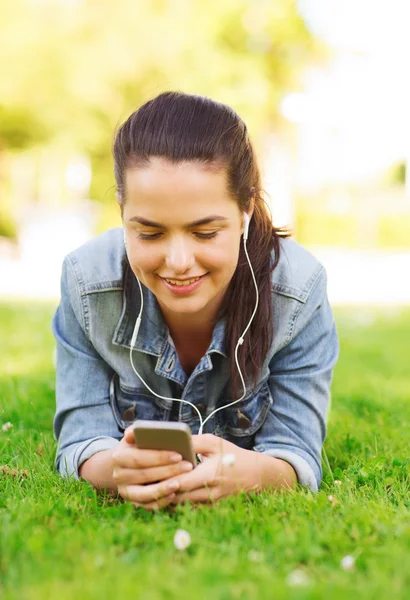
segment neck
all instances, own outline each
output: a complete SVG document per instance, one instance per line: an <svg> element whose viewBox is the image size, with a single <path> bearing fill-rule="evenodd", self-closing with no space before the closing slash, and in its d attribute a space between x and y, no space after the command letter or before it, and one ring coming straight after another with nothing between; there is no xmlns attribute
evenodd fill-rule
<svg viewBox="0 0 410 600"><path fill-rule="evenodd" d="M203 339L211 337L215 323L214 319L208 318L198 318L198 315L191 315L172 313L163 311L164 317L169 329L172 339L176 342L192 338Z"/></svg>
<svg viewBox="0 0 410 600"><path fill-rule="evenodd" d="M206 307L198 313L190 314L173 312L168 310L166 306L159 302L160 307L167 325L170 331L171 336L175 343L194 339L198 341L202 341L211 340L214 327L216 323L222 300L220 300L216 303Z"/></svg>

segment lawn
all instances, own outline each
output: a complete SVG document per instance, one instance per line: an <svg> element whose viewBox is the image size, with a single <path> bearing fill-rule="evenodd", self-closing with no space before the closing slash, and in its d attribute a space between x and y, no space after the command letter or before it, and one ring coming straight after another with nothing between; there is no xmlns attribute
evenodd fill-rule
<svg viewBox="0 0 410 600"><path fill-rule="evenodd" d="M341 344L341 356L335 372L322 487L317 495L302 489L286 494L270 494L226 499L215 507L179 507L176 512L149 513L94 491L88 483L64 480L52 472L55 447L52 432L54 405L53 339L49 325L54 306L41 304L1 304L0 314L0 598L32 600L87 598L142 598L146 600L192 598L196 600L255 599L406 599L410 598L410 501L409 493L410 373L409 361L410 309L376 310L365 308L335 311ZM176 550L172 539L178 528L189 531L192 544L184 551ZM340 563L345 556L353 556L353 568L343 568ZM13 426L5 432L1 426L9 421Z"/></svg>

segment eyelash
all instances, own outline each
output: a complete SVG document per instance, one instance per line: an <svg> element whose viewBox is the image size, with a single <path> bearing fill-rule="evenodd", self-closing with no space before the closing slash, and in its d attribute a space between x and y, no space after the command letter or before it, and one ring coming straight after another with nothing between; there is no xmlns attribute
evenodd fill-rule
<svg viewBox="0 0 410 600"><path fill-rule="evenodd" d="M162 235L161 233L154 234L148 235L150 234L145 234L139 233L136 238L147 241L151 240L152 241L158 239L158 237ZM215 238L218 234L218 232L214 232L207 234L197 232L193 235L195 235L200 239L208 240L209 239Z"/></svg>

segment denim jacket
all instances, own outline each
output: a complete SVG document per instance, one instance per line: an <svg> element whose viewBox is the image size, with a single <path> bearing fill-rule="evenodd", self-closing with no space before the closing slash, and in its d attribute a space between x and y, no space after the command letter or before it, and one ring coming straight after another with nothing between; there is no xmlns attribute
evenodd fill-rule
<svg viewBox="0 0 410 600"><path fill-rule="evenodd" d="M187 423L195 434L199 430L199 419L195 410L187 404L158 398L152 395L132 370L129 357L130 343L140 304L139 288L125 253L122 227L103 233L69 254L64 260L61 281L61 300L53 319L52 326L57 345L56 374L56 411L53 431L58 442L56 467L62 475L78 477L78 467L97 452L115 447L122 437L124 429L136 419L177 420ZM273 341L262 367L256 389L248 381L245 399L231 407L219 411L205 423L203 433L214 433L242 447L285 460L293 466L299 482L317 492L321 479L321 451L325 437L332 373L338 355L339 345L332 312L327 298L325 270L315 257L293 240L280 238L280 261L272 274ZM196 405L203 418L219 407L232 401L228 396L229 362L224 350L224 318L216 322L210 347L188 378L184 372L155 296L143 285L144 299L142 320L133 356L137 370L150 387L162 396L185 399Z"/></svg>

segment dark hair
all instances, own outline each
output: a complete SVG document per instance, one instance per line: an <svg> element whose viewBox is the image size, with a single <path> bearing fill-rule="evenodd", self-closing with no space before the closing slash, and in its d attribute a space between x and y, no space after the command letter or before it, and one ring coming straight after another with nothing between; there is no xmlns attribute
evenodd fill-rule
<svg viewBox="0 0 410 600"><path fill-rule="evenodd" d="M130 167L147 167L151 156L161 157L173 163L184 161L197 162L208 169L226 169L228 192L237 203L241 211L246 211L254 199L254 210L249 229L247 248L259 291L259 306L250 328L238 353L238 360L244 377L251 375L255 386L273 337L271 273L278 263L280 250L279 236L288 237L288 230L273 227L268 207L262 196L261 177L254 150L248 135L246 125L232 108L202 96L175 92L165 92L141 106L121 126L116 133L113 150L117 195L121 210L126 199L125 180L125 170ZM241 243L238 264L225 296L221 314L226 318L225 335L225 349L230 361L230 392L233 399L242 394L240 380L235 361L235 347L252 314L255 303L254 285L245 253Z"/></svg>

